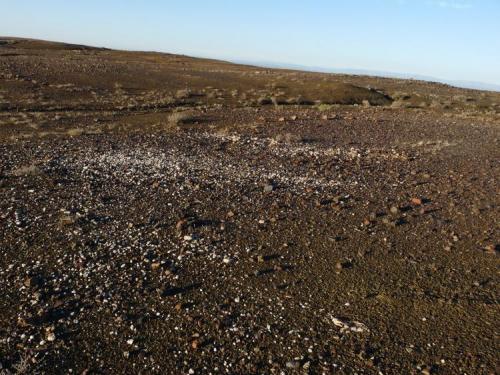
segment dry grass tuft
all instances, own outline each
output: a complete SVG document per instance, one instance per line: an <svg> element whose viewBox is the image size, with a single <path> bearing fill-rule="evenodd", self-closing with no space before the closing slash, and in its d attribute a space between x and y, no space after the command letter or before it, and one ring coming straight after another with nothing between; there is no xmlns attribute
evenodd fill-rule
<svg viewBox="0 0 500 375"><path fill-rule="evenodd" d="M80 135L84 134L84 130L80 128L74 128L67 130L66 134L70 136L71 137L82 136Z"/></svg>
<svg viewBox="0 0 500 375"><path fill-rule="evenodd" d="M182 89L177 91L175 97L178 99L189 99L192 95L192 91L189 89Z"/></svg>
<svg viewBox="0 0 500 375"><path fill-rule="evenodd" d="M289 133L285 133L283 134L278 134L274 137L274 141L278 143L299 143L304 142L304 138L302 136L295 134Z"/></svg>
<svg viewBox="0 0 500 375"><path fill-rule="evenodd" d="M397 100L396 100L391 104L391 108L397 108L395 109L404 108L409 108L411 107L411 103L404 101L406 100L399 99Z"/></svg>
<svg viewBox="0 0 500 375"><path fill-rule="evenodd" d="M186 125L194 123L196 121L196 117L192 111L183 111L181 112L175 112L169 115L168 120L167 129L170 130L176 130L183 125Z"/></svg>

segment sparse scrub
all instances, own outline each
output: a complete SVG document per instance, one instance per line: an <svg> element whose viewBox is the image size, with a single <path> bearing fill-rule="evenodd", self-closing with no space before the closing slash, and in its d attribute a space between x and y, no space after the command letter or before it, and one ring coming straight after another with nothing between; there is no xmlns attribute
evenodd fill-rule
<svg viewBox="0 0 500 375"><path fill-rule="evenodd" d="M159 100L158 104L160 105L164 105L166 106L171 105L176 103L175 98L172 96L168 95L168 96L163 97Z"/></svg>
<svg viewBox="0 0 500 375"><path fill-rule="evenodd" d="M263 96L258 98L257 103L260 105L268 105L273 104L272 100L268 97Z"/></svg>
<svg viewBox="0 0 500 375"><path fill-rule="evenodd" d="M321 112L323 112L331 110L334 106L330 104L326 104L322 103L318 105L317 106L316 108Z"/></svg>
<svg viewBox="0 0 500 375"><path fill-rule="evenodd" d="M430 108L435 109L442 109L443 107L443 106L439 101L435 100L433 100L430 106Z"/></svg>
<svg viewBox="0 0 500 375"><path fill-rule="evenodd" d="M285 99L281 97L277 96L273 96L271 99L273 105L276 107L287 104Z"/></svg>
<svg viewBox="0 0 500 375"><path fill-rule="evenodd" d="M82 136L80 135L84 134L84 130L80 128L74 128L67 130L66 133L68 136L73 137Z"/></svg>
<svg viewBox="0 0 500 375"><path fill-rule="evenodd" d="M226 126L225 127L221 127L216 130L215 133L220 136L226 136L230 134L231 132L230 128Z"/></svg>
<svg viewBox="0 0 500 375"><path fill-rule="evenodd" d="M287 104L294 105L313 105L315 104L314 101L308 99L301 96L299 96L297 97L288 99L287 102Z"/></svg>
<svg viewBox="0 0 500 375"><path fill-rule="evenodd" d="M115 83L114 85L115 91L115 95L120 96L124 96L126 93L124 89L123 90L123 85L119 83Z"/></svg>
<svg viewBox="0 0 500 375"><path fill-rule="evenodd" d="M401 99L399 99L392 102L391 107L392 108L397 108L395 109L404 108L411 108L412 106L412 104L411 103Z"/></svg>
<svg viewBox="0 0 500 375"><path fill-rule="evenodd" d="M274 137L274 141L278 142L279 143L298 143L303 141L304 140L302 136L295 134L293 134L288 132L283 134L278 134Z"/></svg>
<svg viewBox="0 0 500 375"><path fill-rule="evenodd" d="M177 91L175 97L178 99L187 99L191 98L192 95L192 91L189 89L182 89Z"/></svg>
<svg viewBox="0 0 500 375"><path fill-rule="evenodd" d="M184 111L182 112L175 112L169 115L168 120L168 129L173 130L179 128L180 126L190 124L196 121L196 119L193 112L191 111Z"/></svg>
<svg viewBox="0 0 500 375"><path fill-rule="evenodd" d="M411 97L408 93L404 92L396 91L392 96L393 99L398 100L407 100L411 98Z"/></svg>

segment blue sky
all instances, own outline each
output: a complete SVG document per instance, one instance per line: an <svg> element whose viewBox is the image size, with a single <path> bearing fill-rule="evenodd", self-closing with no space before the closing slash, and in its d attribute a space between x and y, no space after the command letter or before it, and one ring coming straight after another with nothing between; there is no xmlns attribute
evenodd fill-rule
<svg viewBox="0 0 500 375"><path fill-rule="evenodd" d="M450 80L477 81L500 85L500 0L175 0L0 0L1 18L0 35L30 37L126 49L153 50L233 60L273 62L337 69L359 69L423 75Z"/></svg>

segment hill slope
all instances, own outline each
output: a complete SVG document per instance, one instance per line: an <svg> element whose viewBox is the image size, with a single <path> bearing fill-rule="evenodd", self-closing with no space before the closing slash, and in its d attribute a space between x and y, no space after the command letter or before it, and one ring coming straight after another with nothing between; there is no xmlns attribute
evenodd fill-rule
<svg viewBox="0 0 500 375"><path fill-rule="evenodd" d="M0 139L0 373L109 374L282 374L488 374L496 372L499 350L499 240L500 122L498 95L423 82L274 70L166 54L117 51L36 41L0 38Z"/></svg>

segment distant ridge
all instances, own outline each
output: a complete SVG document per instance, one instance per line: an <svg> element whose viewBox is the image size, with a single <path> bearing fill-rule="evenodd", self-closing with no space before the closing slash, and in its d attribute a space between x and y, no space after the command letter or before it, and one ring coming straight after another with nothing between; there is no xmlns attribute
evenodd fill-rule
<svg viewBox="0 0 500 375"><path fill-rule="evenodd" d="M447 80L434 77L415 74L409 74L363 69L335 68L328 68L295 64L263 61L235 60L230 61L234 63L250 65L266 68L281 69L287 69L322 73L326 73L369 76L385 78L406 79L411 79L430 82L440 83L460 88L485 91L491 91L500 92L500 85L479 82L458 80Z"/></svg>
<svg viewBox="0 0 500 375"><path fill-rule="evenodd" d="M310 72L339 74L365 76L409 80L415 80L433 83L438 83L465 89L484 91L500 92L500 85L480 82L461 80L447 80L429 76L407 73L398 73L383 71L364 69L336 68L329 68L296 64L267 61L260 61L233 59L222 59L214 56L186 55L182 55L188 57L215 60L221 62L240 64L272 69L286 69ZM88 50L113 50L113 49L102 47L97 47L67 42L57 42L31 38L8 36L0 36L0 45L10 44L8 42L22 43L24 48L37 48L42 44L46 48L56 48ZM148 51L154 53L171 54L170 52L162 51ZM131 50L127 50L131 52L147 52L147 51Z"/></svg>

